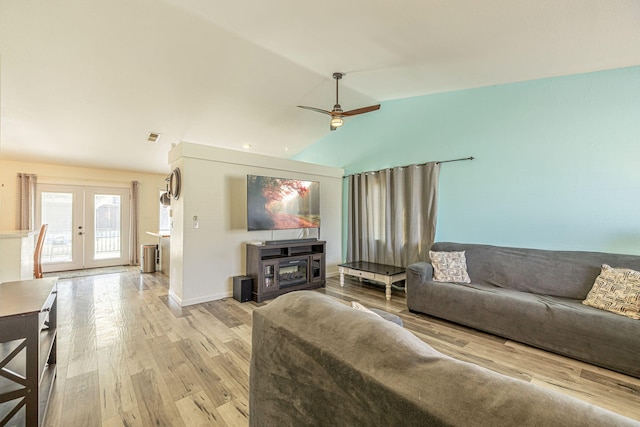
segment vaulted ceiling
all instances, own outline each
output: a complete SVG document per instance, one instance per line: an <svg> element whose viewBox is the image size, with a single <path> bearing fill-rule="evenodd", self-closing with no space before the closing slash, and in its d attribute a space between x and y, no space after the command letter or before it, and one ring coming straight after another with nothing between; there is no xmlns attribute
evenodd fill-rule
<svg viewBox="0 0 640 427"><path fill-rule="evenodd" d="M329 117L295 107L303 104L330 110L335 102L334 71L347 73L341 82L340 101L345 110L394 99L525 80L640 65L640 3L636 0L407 0L399 2L384 0L326 0L319 2L292 0L1 0L0 7L0 154L1 158L167 173L167 154L172 144L184 141L241 150L281 157L289 157L329 133ZM149 131L162 134L157 143L146 141ZM384 119L384 106L377 113Z"/></svg>

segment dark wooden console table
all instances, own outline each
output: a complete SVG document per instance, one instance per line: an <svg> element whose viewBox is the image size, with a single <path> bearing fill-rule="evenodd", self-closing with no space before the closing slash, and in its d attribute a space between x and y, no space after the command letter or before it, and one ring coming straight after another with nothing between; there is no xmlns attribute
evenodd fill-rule
<svg viewBox="0 0 640 427"><path fill-rule="evenodd" d="M0 283L0 425L39 426L43 423L51 390L56 374L57 281L57 277L41 279L7 282Z"/></svg>

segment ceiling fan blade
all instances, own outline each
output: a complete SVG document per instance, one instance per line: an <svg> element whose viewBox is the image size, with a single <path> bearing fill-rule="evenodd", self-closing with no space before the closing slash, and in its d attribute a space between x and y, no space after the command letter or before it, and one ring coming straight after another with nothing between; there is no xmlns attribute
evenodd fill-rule
<svg viewBox="0 0 640 427"><path fill-rule="evenodd" d="M347 111L342 113L342 116L352 116L361 114L373 111L380 109L380 104L376 105L369 106Z"/></svg>
<svg viewBox="0 0 640 427"><path fill-rule="evenodd" d="M314 111L325 114L331 115L332 113L332 112L325 110L313 107L303 106L299 106L297 107L309 110Z"/></svg>

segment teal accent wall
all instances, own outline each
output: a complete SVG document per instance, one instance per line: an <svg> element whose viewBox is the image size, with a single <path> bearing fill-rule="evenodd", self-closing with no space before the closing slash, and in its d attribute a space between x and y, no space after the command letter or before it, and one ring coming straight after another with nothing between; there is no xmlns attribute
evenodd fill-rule
<svg viewBox="0 0 640 427"><path fill-rule="evenodd" d="M640 66L620 69L508 84L383 102L380 111L348 119L344 127L330 134L293 158L299 160L344 168L347 174L401 165L473 156L476 160L441 164L438 218L436 240L536 248L614 252L640 255ZM342 219L346 230L346 185Z"/></svg>

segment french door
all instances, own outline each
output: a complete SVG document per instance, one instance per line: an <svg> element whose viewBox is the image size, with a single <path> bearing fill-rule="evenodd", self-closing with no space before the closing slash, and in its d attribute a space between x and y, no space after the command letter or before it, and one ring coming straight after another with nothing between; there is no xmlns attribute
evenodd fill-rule
<svg viewBox="0 0 640 427"><path fill-rule="evenodd" d="M46 184L39 184L37 192L38 204L37 219L39 224L49 224L42 254L43 271L48 272L129 264L129 188L90 187Z"/></svg>

